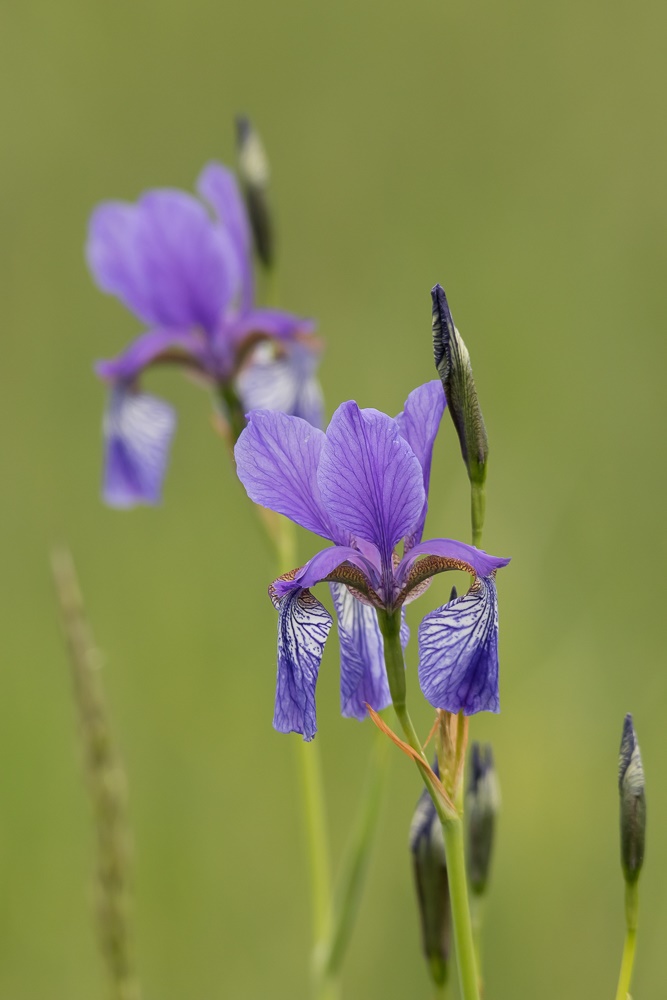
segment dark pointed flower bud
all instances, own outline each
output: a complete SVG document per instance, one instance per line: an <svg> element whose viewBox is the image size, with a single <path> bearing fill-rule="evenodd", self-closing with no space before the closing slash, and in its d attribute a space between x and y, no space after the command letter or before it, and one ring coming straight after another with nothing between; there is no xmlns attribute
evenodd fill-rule
<svg viewBox="0 0 667 1000"><path fill-rule="evenodd" d="M619 760L620 825L621 839L621 862L626 882L633 883L638 879L643 862L645 847L646 809L644 773L640 750L634 729L631 714L627 714L624 723Z"/></svg>
<svg viewBox="0 0 667 1000"><path fill-rule="evenodd" d="M236 117L238 166L253 234L257 254L264 265L270 268L274 259L274 245L272 219L268 201L269 166L267 157L259 135L248 118L242 115Z"/></svg>
<svg viewBox="0 0 667 1000"><path fill-rule="evenodd" d="M466 801L468 843L467 858L469 883L472 892L477 895L483 894L488 881L494 838L495 824L500 802L499 788L494 766L491 746L474 743L471 750L470 767L470 778Z"/></svg>
<svg viewBox="0 0 667 1000"><path fill-rule="evenodd" d="M440 987L446 982L448 973L448 960L451 943L451 917L448 882L442 827L431 798L426 789L419 799L410 829L409 844L413 859L413 868L419 907L423 949L433 981ZM437 774L437 761L433 769Z"/></svg>
<svg viewBox="0 0 667 1000"><path fill-rule="evenodd" d="M475 386L469 354L465 344L454 324L444 290L440 284L436 284L432 290L432 324L435 364L443 384L448 405L459 439L462 454L471 482L480 485L484 483L488 453L488 441L484 422Z"/></svg>

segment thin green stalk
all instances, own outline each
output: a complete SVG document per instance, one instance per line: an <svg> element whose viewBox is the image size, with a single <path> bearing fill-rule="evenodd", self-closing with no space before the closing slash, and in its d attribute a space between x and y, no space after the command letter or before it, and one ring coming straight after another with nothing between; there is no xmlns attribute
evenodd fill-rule
<svg viewBox="0 0 667 1000"><path fill-rule="evenodd" d="M323 784L321 770L321 763L316 742L307 743L300 739L296 743L300 774L310 873L314 938L316 946L328 938L331 916L331 883L325 803L322 792Z"/></svg>
<svg viewBox="0 0 667 1000"><path fill-rule="evenodd" d="M225 412L230 428L232 442L235 444L246 425L245 416L241 402L236 392L230 383L221 383L219 389L220 397L223 401Z"/></svg>
<svg viewBox="0 0 667 1000"><path fill-rule="evenodd" d="M637 930L638 906L638 882L626 883L626 934L620 972L616 995L616 1000L627 1000L629 992L635 957Z"/></svg>
<svg viewBox="0 0 667 1000"><path fill-rule="evenodd" d="M472 543L477 548L481 547L483 524L484 524L486 500L485 493L485 484L479 482L471 481L471 511L472 533Z"/></svg>
<svg viewBox="0 0 667 1000"><path fill-rule="evenodd" d="M468 897L462 818L448 812L427 774L417 765L423 780L432 798L443 827L456 955L462 996L463 1000L479 1000L479 991ZM397 716L409 745L426 761L424 752L409 715L406 702L405 665L400 639L400 612L388 612L378 611L378 619L384 642L385 662L390 690Z"/></svg>
<svg viewBox="0 0 667 1000"><path fill-rule="evenodd" d="M447 980L439 986L434 986L434 1000L447 1000L450 996L449 984Z"/></svg>
<svg viewBox="0 0 667 1000"><path fill-rule="evenodd" d="M358 910L369 865L371 849L377 827L385 781L389 749L389 742L381 732L376 731L358 822L336 887L336 899L329 942L322 958L325 976L338 976L351 935Z"/></svg>
<svg viewBox="0 0 667 1000"><path fill-rule="evenodd" d="M483 922L483 897L472 892L470 899L470 906L473 940L474 945L476 966L478 971L480 995L483 992L482 963L482 934L481 934Z"/></svg>
<svg viewBox="0 0 667 1000"><path fill-rule="evenodd" d="M466 870L464 854L464 840L463 823L460 818L442 823L443 829L456 953L461 992L464 1000L479 1000L478 979L468 897Z"/></svg>

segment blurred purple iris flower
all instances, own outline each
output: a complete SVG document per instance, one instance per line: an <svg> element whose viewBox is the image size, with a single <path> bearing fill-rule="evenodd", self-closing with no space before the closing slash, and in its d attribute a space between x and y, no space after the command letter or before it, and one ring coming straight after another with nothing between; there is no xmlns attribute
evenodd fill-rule
<svg viewBox="0 0 667 1000"><path fill-rule="evenodd" d="M168 404L139 390L139 376L151 365L173 362L202 376L214 386L222 400L239 399L241 415L252 408L280 409L320 426L323 401L315 375L319 353L312 322L285 312L255 307L251 233L246 210L233 173L214 162L204 169L197 182L197 192L213 212L194 196L178 190L163 189L146 192L136 203L106 202L92 214L86 251L88 263L99 288L118 297L149 328L117 358L97 363L96 372L111 385L111 394L104 424L106 450L103 493L107 502L118 508L159 501L176 415Z"/></svg>
<svg viewBox="0 0 667 1000"><path fill-rule="evenodd" d="M468 714L499 710L497 637L498 631L495 571L509 562L449 538L421 541L425 520L433 443L446 405L442 384L435 380L412 391L402 413L394 419L374 409L360 409L354 401L344 402L335 412L326 433L293 416L263 410L252 412L235 448L238 475L253 501L280 513L335 544L318 552L305 566L275 580L269 592L279 612L278 637L278 669L274 727L281 732L297 731L310 741L316 732L315 688L324 646L333 619L308 588L326 580L332 587L341 646L341 710L344 715L364 718L367 704L379 711L391 702L376 609L395 612L424 592L435 573L458 568L475 577L468 593L425 616L419 628L419 680L425 696L435 707ZM402 558L394 549L402 539L404 543ZM401 640L407 643L407 629L403 626Z"/></svg>

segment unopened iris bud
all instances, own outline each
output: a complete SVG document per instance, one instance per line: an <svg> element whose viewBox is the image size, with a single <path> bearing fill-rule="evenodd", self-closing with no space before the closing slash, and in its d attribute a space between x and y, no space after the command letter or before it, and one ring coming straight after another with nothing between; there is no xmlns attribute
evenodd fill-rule
<svg viewBox="0 0 667 1000"><path fill-rule="evenodd" d="M625 716L619 759L620 824L621 842L621 862L626 883L634 883L638 879L643 862L645 847L646 809L644 773L640 750L634 730L631 713Z"/></svg>
<svg viewBox="0 0 667 1000"><path fill-rule="evenodd" d="M470 780L467 793L468 839L467 861L469 882L471 890L475 895L483 895L488 881L494 838L496 818L500 803L499 787L493 763L492 746L474 743L471 750L470 771Z"/></svg>
<svg viewBox="0 0 667 1000"><path fill-rule="evenodd" d="M425 790L419 799L410 829L409 844L413 859L413 867L420 914L423 951L427 961L431 977L437 986L441 986L446 982L448 973L448 960L451 942L451 917L448 882L442 826L429 793ZM434 769L437 774L437 762Z"/></svg>
<svg viewBox="0 0 667 1000"><path fill-rule="evenodd" d="M435 364L443 384L448 405L459 439L462 454L471 482L481 485L485 481L488 452L487 435L474 381L469 354L465 344L454 324L444 290L440 284L436 284L431 292L433 305L432 324Z"/></svg>
<svg viewBox="0 0 667 1000"><path fill-rule="evenodd" d="M270 268L274 259L274 248L273 229L268 199L269 168L268 161L260 136L248 118L242 115L236 117L238 166L253 234L257 254L264 265Z"/></svg>

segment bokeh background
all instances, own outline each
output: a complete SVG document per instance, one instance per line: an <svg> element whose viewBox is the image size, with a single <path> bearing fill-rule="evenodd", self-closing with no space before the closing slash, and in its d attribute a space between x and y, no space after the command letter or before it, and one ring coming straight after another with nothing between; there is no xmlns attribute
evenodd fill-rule
<svg viewBox="0 0 667 1000"><path fill-rule="evenodd" d="M136 848L136 909L140 961L146 998L304 997L307 992L308 898L292 739L271 731L276 617L265 593L274 568L220 441L211 431L208 395L173 372L151 376L149 387L176 403L180 419L162 507L123 513L103 508L99 494L103 389L91 373L92 361L119 350L140 328L127 311L94 289L82 259L86 219L96 202L162 185L190 188L207 159L233 160L233 113L250 113L271 153L283 306L317 317L328 347L322 374L329 412L346 397L395 413L412 387L432 377L429 288L440 279L472 355L491 443L485 547L514 559L501 578L501 715L475 718L472 733L495 746L504 799L485 937L489 996L496 999L613 996L623 937L622 883L618 859L616 761L624 712L634 712L648 777L649 829L634 996L660 996L664 981L667 838L665 726L665 270L667 259L665 5L571 0L555 5L526 2L268 2L35 0L5 7L0 48L2 87L0 490L0 996L13 1000L88 1000L106 995L89 916L92 839L68 676L49 577L48 550L63 539L72 547L105 663L105 681L129 775ZM419 784L411 766L395 752L372 871L344 974L345 997L428 997L428 980L421 961L406 838ZM319 717L334 853L343 851L372 733L338 714L336 639L332 632L320 675ZM468 491L453 430L447 418L435 452L429 533L469 538ZM410 650L410 693L421 732L429 731L430 714L418 696L414 645ZM408 615L412 625L449 592L442 577ZM302 557L317 544L303 533Z"/></svg>

